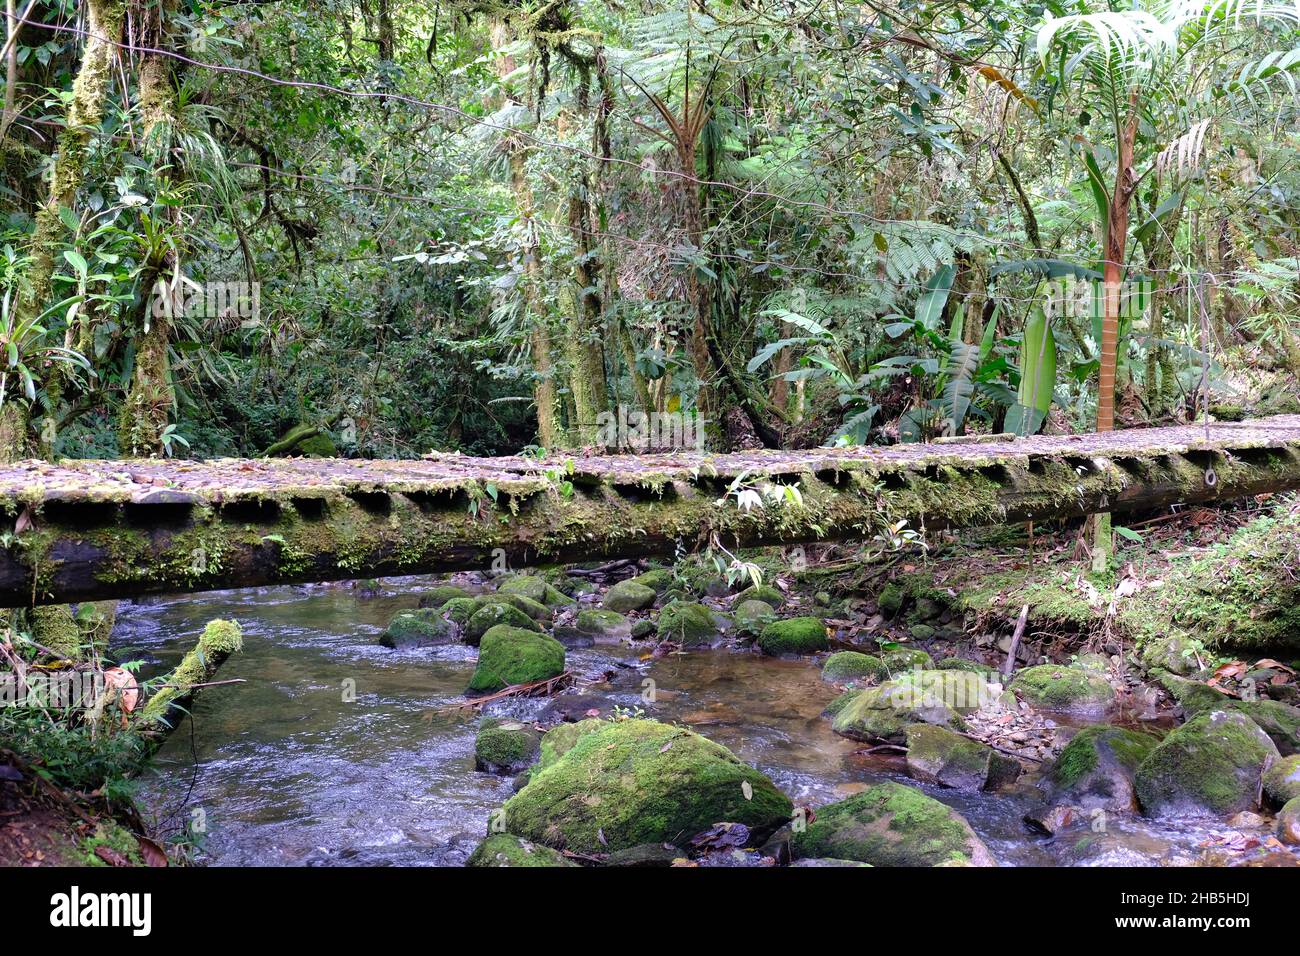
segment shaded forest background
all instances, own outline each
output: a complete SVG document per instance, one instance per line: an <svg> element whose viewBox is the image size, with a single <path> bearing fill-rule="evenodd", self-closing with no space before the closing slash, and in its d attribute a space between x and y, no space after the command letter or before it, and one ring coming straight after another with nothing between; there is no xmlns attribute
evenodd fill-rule
<svg viewBox="0 0 1300 956"><path fill-rule="evenodd" d="M1098 2L565 2L8 0L4 113L0 450L6 456L246 455L273 452L408 457L439 447L483 454L593 446L600 412L624 407L700 417L714 447L916 440L959 431L1077 430L1291 409L1300 357L1296 71L1300 70L1299 7L1184 2L1111 8ZM1137 291L1136 307L1123 310L1095 291L1101 278ZM1065 308L1054 293L1076 280L1094 291L1082 309Z"/></svg>

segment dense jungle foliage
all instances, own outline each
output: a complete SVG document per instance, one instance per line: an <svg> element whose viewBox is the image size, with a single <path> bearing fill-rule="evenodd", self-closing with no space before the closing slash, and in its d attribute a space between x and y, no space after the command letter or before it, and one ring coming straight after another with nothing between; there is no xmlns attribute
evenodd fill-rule
<svg viewBox="0 0 1300 956"><path fill-rule="evenodd" d="M1288 378L1300 369L1297 100L1300 7L1228 0L867 2L723 0L402 3L397 0L9 0L4 111L0 443L6 457L318 453L406 458L437 448L488 454L600 444L599 413L620 407L698 416L713 447L914 440L966 431L1078 430L1286 408Z"/></svg>

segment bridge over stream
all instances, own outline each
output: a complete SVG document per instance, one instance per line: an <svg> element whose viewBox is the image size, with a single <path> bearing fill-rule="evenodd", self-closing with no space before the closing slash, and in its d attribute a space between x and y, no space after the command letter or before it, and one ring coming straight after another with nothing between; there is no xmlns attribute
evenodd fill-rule
<svg viewBox="0 0 1300 956"><path fill-rule="evenodd" d="M996 441L703 455L694 453L537 459L432 454L420 460L376 461L331 459L23 461L0 469L0 503L6 514L0 545L0 607L263 585L425 573L485 567L502 554L511 566L665 554L718 540L728 548L869 537L886 523L906 519L912 527L957 527L1066 518L1101 511L1128 513L1300 488L1300 415L1228 423Z"/></svg>

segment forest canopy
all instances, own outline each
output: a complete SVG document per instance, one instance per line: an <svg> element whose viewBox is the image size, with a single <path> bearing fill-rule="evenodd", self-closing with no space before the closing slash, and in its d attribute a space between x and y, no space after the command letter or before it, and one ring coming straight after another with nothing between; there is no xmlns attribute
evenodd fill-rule
<svg viewBox="0 0 1300 956"><path fill-rule="evenodd" d="M0 451L6 458L324 454L410 458L436 448L484 454L610 446L601 424L634 413L681 416L714 448L912 441L971 432L1080 431L1285 409L1300 362L1296 72L1300 72L1300 6L1220 0L1145 2L828 2L824 0L433 2L390 0L7 0L4 103Z"/></svg>

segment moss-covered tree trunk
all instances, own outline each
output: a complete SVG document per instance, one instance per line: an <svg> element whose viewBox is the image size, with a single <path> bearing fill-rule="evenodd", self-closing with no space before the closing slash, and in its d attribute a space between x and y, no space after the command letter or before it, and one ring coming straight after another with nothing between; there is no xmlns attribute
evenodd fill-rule
<svg viewBox="0 0 1300 956"><path fill-rule="evenodd" d="M577 184L568 197L568 226L574 246L573 290L566 341L566 349L570 372L570 387L575 407L574 436L578 445L594 445L597 439L597 415L608 408L609 403L604 354L604 326L602 301L596 287L599 270L593 259L585 184Z"/></svg>
<svg viewBox="0 0 1300 956"><path fill-rule="evenodd" d="M170 419L175 400L169 361L169 345L174 319L170 309L153 307L169 298L159 284L166 272L176 267L184 246L184 226L180 208L173 207L172 241L149 258L141 275L135 327L139 330L130 389L120 412L118 432L119 450L124 455L139 457L159 455L164 452L162 437ZM174 58L158 51L145 54L139 68L139 112L144 150L158 168L160 184L170 187L182 176L171 150L174 129L179 120L179 106L173 71ZM150 45L160 50L170 47L168 23L175 10L175 0L162 0Z"/></svg>
<svg viewBox="0 0 1300 956"><path fill-rule="evenodd" d="M60 136L48 197L37 213L31 248L33 262L29 275L29 285L20 308L41 311L50 304L57 247L65 230L58 211L73 206L76 193L84 181L91 137L103 122L107 97L113 81L113 66L121 39L127 4L118 0L87 0L86 43L80 67L74 81L64 129Z"/></svg>

